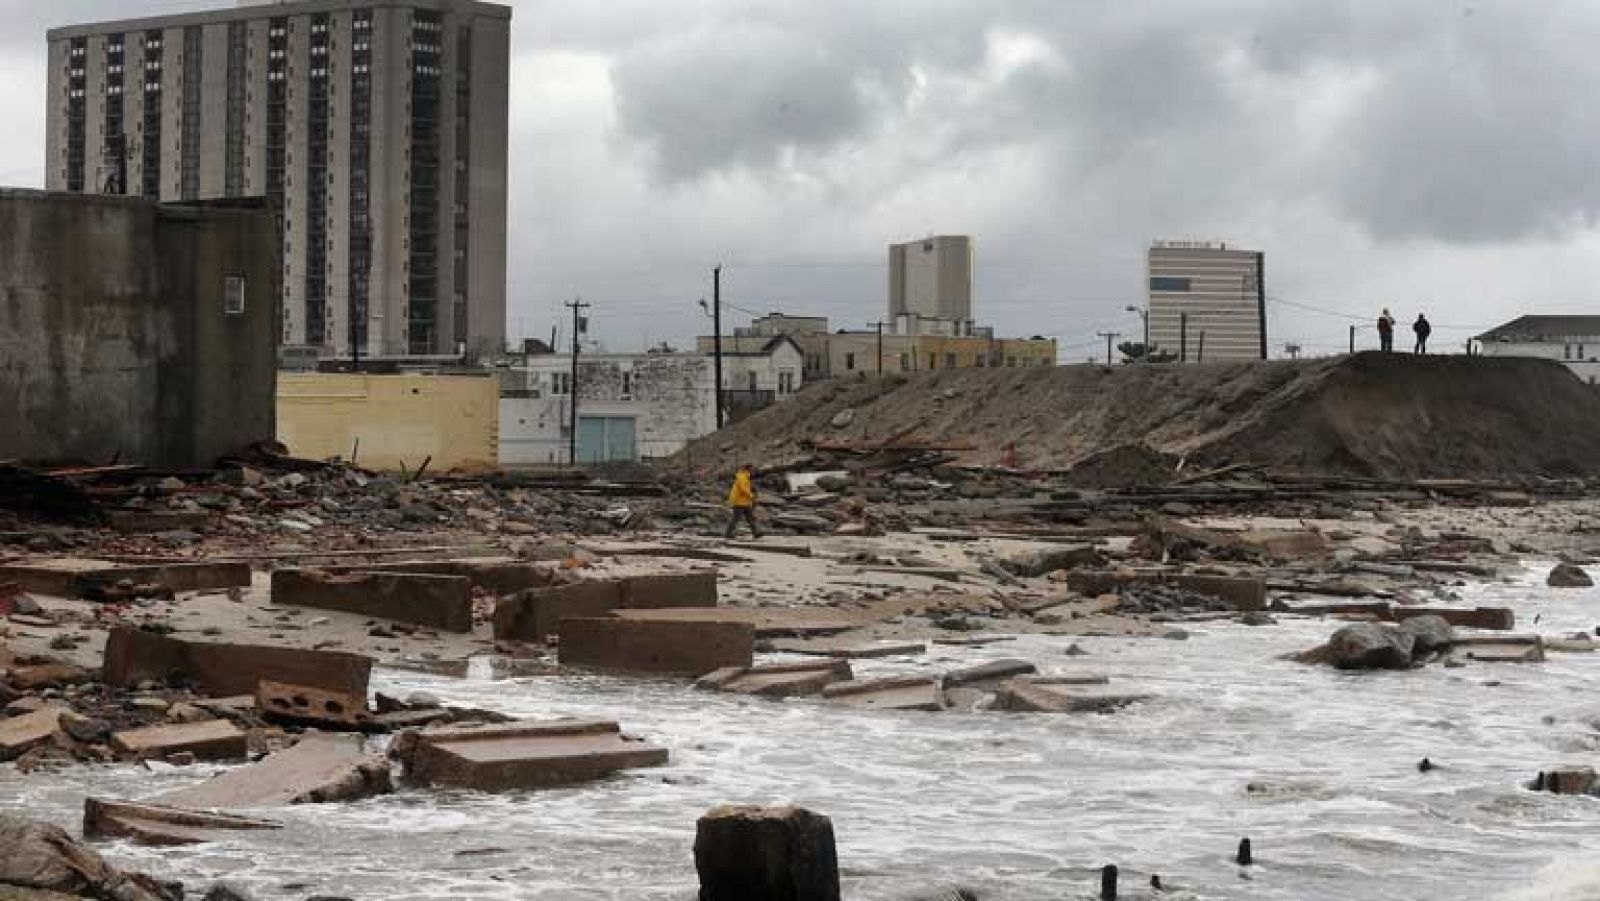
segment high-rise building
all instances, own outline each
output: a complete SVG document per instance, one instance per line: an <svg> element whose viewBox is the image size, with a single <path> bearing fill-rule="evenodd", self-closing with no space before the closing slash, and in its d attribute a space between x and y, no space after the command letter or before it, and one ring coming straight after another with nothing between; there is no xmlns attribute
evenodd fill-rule
<svg viewBox="0 0 1600 901"><path fill-rule="evenodd" d="M1231 248L1225 243L1198 241L1157 241L1147 253L1149 339L1156 352L1172 353L1187 362L1266 359L1267 351L1263 253Z"/></svg>
<svg viewBox="0 0 1600 901"><path fill-rule="evenodd" d="M918 320L934 320L952 324L940 330L956 334L968 333L972 319L973 255L972 239L966 236L931 236L923 240L891 245L889 249L889 299L888 310L890 325L897 332L914 333L920 330ZM966 328L954 324L966 323Z"/></svg>
<svg viewBox="0 0 1600 901"><path fill-rule="evenodd" d="M282 255L282 343L346 356L353 345L367 356L499 351L505 334L509 50L510 8L464 0L243 0L235 9L67 27L49 31L47 188L74 192L124 194L168 201L265 196L277 204Z"/></svg>

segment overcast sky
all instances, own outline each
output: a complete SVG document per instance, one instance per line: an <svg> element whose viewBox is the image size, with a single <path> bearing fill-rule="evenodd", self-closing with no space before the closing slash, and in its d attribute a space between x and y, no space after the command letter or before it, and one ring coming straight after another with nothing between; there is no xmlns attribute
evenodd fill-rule
<svg viewBox="0 0 1600 901"><path fill-rule="evenodd" d="M725 301L747 311L830 315L836 327L861 327L884 314L886 244L936 233L973 234L979 259L974 313L1004 333L1057 335L1069 360L1091 353L1099 331L1136 332L1139 320L1123 308L1142 300L1143 250L1153 238L1211 238L1266 252L1272 351L1293 340L1316 352L1342 348L1352 316L1367 324L1386 305L1405 323L1426 310L1443 345L1525 312L1595 313L1600 270L1600 4L1587 0L1136 0L534 0L513 3L510 329L547 336L564 299L591 301L595 335L617 351L707 331L696 300L710 294L710 268L725 263ZM45 29L56 24L226 6L189 0L0 0L0 115L11 137L0 145L0 184L42 184Z"/></svg>

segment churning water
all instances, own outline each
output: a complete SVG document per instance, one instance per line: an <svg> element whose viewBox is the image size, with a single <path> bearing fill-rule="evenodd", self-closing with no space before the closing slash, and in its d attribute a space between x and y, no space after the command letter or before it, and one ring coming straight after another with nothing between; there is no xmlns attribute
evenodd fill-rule
<svg viewBox="0 0 1600 901"><path fill-rule="evenodd" d="M389 671L377 680L389 694L425 689L447 700L529 716L615 717L631 732L672 748L672 764L576 788L503 796L409 791L365 802L272 811L289 828L178 851L112 846L116 860L197 886L229 878L266 900L339 894L358 899L540 899L544 901L687 901L695 896L692 845L696 816L718 803L798 804L833 817L848 899L914 898L920 888L960 884L991 900L1095 898L1100 865L1116 863L1134 897L1156 872L1175 898L1302 899L1600 899L1600 800L1535 794L1522 787L1542 767L1597 762L1600 654L1553 654L1544 665L1485 664L1397 673L1345 674L1283 661L1279 655L1318 644L1335 626L1329 622L1286 619L1275 627L1251 628L1225 622L1191 627L1189 640L1027 637L979 649L936 648L925 658L868 662L857 673L931 672L1001 657L1025 657L1051 673L1100 673L1155 698L1112 715L867 713L835 709L815 700L771 701L697 693L681 683L600 678L452 679ZM0 774L0 803L74 827L85 794L140 798L192 782L204 769L152 773L126 767L72 770L52 778ZM1535 568L1516 584L1467 585L1460 602L1514 605L1521 624L1550 633L1592 629L1600 619L1600 590L1552 592L1534 583ZM1231 863L1235 845L1252 837L1258 864L1246 870ZM1064 654L1075 640L1090 656ZM1419 773L1424 756L1440 768Z"/></svg>

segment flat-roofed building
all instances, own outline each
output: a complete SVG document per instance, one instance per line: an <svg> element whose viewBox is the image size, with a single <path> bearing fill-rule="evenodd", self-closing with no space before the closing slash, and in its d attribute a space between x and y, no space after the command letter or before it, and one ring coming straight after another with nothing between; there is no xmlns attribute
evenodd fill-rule
<svg viewBox="0 0 1600 901"><path fill-rule="evenodd" d="M1267 353L1265 325L1264 253L1230 247L1226 243L1197 241L1157 241L1148 251L1147 268L1149 335L1155 351L1177 354L1180 361L1230 361L1266 359Z"/></svg>

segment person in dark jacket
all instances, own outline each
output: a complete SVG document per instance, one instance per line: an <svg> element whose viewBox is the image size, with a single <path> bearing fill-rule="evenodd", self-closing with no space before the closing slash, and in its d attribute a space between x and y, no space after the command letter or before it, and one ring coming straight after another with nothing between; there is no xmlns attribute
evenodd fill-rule
<svg viewBox="0 0 1600 901"><path fill-rule="evenodd" d="M1412 327L1416 337L1414 352L1419 355L1427 354L1426 344L1431 333L1431 325L1423 314L1419 315Z"/></svg>
<svg viewBox="0 0 1600 901"><path fill-rule="evenodd" d="M1389 310L1385 308L1377 321L1377 329L1380 341L1380 350L1384 352L1391 352L1393 348L1393 336L1395 320Z"/></svg>

